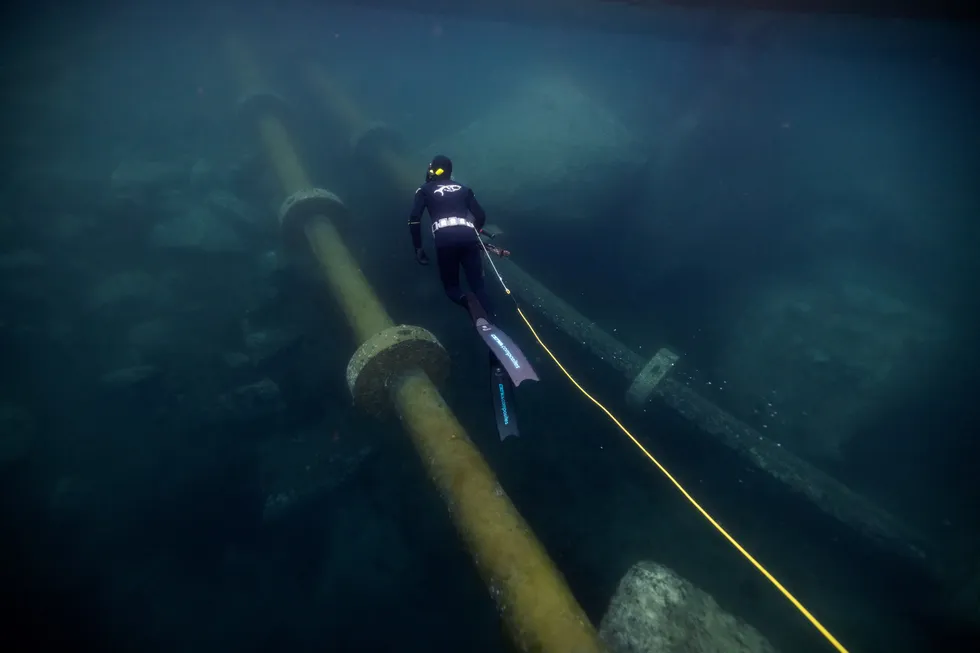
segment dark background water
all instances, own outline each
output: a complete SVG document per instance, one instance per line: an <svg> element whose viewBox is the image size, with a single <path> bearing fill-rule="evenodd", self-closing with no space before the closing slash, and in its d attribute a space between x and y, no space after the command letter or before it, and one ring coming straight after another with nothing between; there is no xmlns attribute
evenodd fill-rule
<svg viewBox="0 0 980 653"><path fill-rule="evenodd" d="M274 214L284 197L249 124L233 112L240 91L219 43L230 30L239 32L290 107L289 134L314 183L341 194L353 214L338 228L393 319L431 329L453 357L452 377L442 394L597 625L626 570L649 559L674 569L786 651L829 651L810 625L695 512L637 450L548 360L495 286L498 320L532 358L542 382L519 390L522 439L498 442L486 395L485 355L458 309L443 298L434 269L415 266L404 222L410 202L367 162L350 157L348 135L329 120L303 74L307 61L319 63L371 118L391 124L421 176L430 151L482 117L506 111L516 85L542 67L562 68L627 130L640 162L590 152L587 169L544 180L542 168L557 155L523 148L534 112L516 110L512 134L486 132L487 148L451 152L459 179L474 186L520 266L635 352L669 346L684 357L677 373L716 403L871 499L925 536L942 568L976 578L978 444L972 388L976 382L977 98L974 28L940 23L677 10L636 18L635 8L606 7L594 31L570 19L519 24L488 6L466 19L435 11L358 10L345 5L279 6L223 13L216 7L46 5L8 20L3 48L4 151L0 192L0 402L4 612L10 638L26 649L79 647L103 650L508 650L496 610L398 421L375 420L352 408L343 372L355 347L343 315L314 270L286 265ZM854 651L962 650L976 633L954 608L949 588L864 541L655 401L638 414L624 404L627 380L532 311L537 331L576 378L618 415L697 498ZM511 137L516 155L502 175L556 184L554 206L594 176L624 182L624 189L581 198L585 219L527 207L496 190L508 184L474 175L496 140ZM269 517L268 498L303 485L315 463L320 485L278 517ZM572 131L564 157L573 162L585 146ZM558 99L557 116L579 109Z"/></svg>

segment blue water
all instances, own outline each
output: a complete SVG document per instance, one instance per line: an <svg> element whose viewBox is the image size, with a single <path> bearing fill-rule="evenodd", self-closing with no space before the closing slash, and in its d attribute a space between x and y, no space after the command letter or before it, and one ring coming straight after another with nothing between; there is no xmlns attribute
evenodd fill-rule
<svg viewBox="0 0 980 653"><path fill-rule="evenodd" d="M894 516L929 543L928 566L897 557L840 523L655 399L637 413L623 401L630 381L518 295L537 332L570 373L623 421L685 487L852 651L968 650L976 631L980 494L974 479L977 300L977 83L976 28L924 21L668 10L603 6L600 20L522 21L489 7L456 14L340 6L223 11L146 4L126 9L44 7L7 24L2 73L5 154L0 159L0 470L5 626L27 649L126 651L511 651L508 631L398 419L377 419L353 407L344 372L357 343L327 283L306 250L285 248L276 216L284 196L248 113L235 110L241 87L220 43L235 31L284 101L286 131L313 184L338 193L350 212L336 223L342 239L394 322L429 328L452 356L451 376L441 394L598 627L625 572L640 561L657 561L693 583L784 652L832 651L811 625L695 511L625 435L572 385L537 343L488 269L498 324L520 345L542 379L517 391L521 437L501 443L494 429L484 349L460 310L444 298L435 269L416 266L405 221L411 200L371 159L351 155L349 129L329 118L306 72L317 63L368 120L383 120L397 136L396 154L423 177L431 143L448 143L475 123L487 146L452 151L457 178L474 187L516 263L642 359L667 346L682 357L673 377ZM537 131L551 133L582 109L566 96L524 106L514 89L559 71L630 135L619 151L604 150L578 126L551 152L526 147ZM554 210L571 196L585 218ZM513 130L501 131L493 115L513 116ZM520 184L544 209L507 190ZM511 148L495 168L485 162Z"/></svg>

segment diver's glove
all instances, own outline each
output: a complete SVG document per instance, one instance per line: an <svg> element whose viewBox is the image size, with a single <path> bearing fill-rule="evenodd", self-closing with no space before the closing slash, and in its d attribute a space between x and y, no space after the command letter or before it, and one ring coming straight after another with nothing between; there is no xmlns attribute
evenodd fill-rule
<svg viewBox="0 0 980 653"><path fill-rule="evenodd" d="M429 259L426 254L423 248L416 248L415 254L417 262L421 265L428 265Z"/></svg>

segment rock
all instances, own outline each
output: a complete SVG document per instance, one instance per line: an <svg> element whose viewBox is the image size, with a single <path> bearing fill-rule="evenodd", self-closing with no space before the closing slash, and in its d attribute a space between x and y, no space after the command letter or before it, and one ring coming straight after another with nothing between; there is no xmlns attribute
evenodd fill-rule
<svg viewBox="0 0 980 653"><path fill-rule="evenodd" d="M247 352L253 363L261 364L301 340L301 335L291 330L274 328L266 329L257 329L247 318L242 321L243 336Z"/></svg>
<svg viewBox="0 0 980 653"><path fill-rule="evenodd" d="M221 190L215 190L208 194L204 204L216 215L229 220L233 223L238 223L250 226L258 226L260 221L258 214L251 206L230 192Z"/></svg>
<svg viewBox="0 0 980 653"><path fill-rule="evenodd" d="M193 207L189 211L177 215L155 226L151 233L151 242L154 246L166 249L195 251L212 253L241 252L245 251L246 247L235 230L204 207Z"/></svg>
<svg viewBox="0 0 980 653"><path fill-rule="evenodd" d="M268 441L261 449L260 456L262 491L266 498L263 511L264 520L283 518L298 508L327 494L346 483L376 450L355 438L334 438L326 428L320 430L302 433L288 439L276 439Z"/></svg>
<svg viewBox="0 0 980 653"><path fill-rule="evenodd" d="M613 653L775 653L774 647L751 626L724 611L712 597L664 566L648 561L635 564L621 581L600 626L600 636Z"/></svg>
<svg viewBox="0 0 980 653"><path fill-rule="evenodd" d="M221 396L218 401L219 412L218 419L223 420L253 420L280 412L285 408L278 385L270 379L264 378L257 382L241 386Z"/></svg>
<svg viewBox="0 0 980 653"><path fill-rule="evenodd" d="M624 173L643 163L644 158L637 150L633 136L613 115L564 75L539 74L526 76L512 96L504 98L491 107L485 116L455 134L444 134L418 154L418 160L428 161L434 153L444 153L454 160L454 177L474 188L482 203L493 213L496 206L523 214L563 220L591 218L594 214L594 208L601 199L635 192L630 176Z"/></svg>
<svg viewBox="0 0 980 653"><path fill-rule="evenodd" d="M907 297L908 289L872 270L862 270L849 265L830 265L804 282L788 282L759 288L755 297L745 302L732 326L730 342L715 373L728 382L727 400L738 415L798 453L831 460L844 456L847 444L880 408L939 371L935 368L951 343L951 327L942 315Z"/></svg>
<svg viewBox="0 0 980 653"><path fill-rule="evenodd" d="M258 314L264 313L267 306L277 301L280 296L282 279L285 269L277 252L269 251L256 256L255 268L256 274L256 283L252 290L249 311Z"/></svg>
<svg viewBox="0 0 980 653"><path fill-rule="evenodd" d="M114 195L118 197L139 197L180 185L185 181L185 173L180 167L166 163L139 161L123 161L112 173L110 179L111 188Z"/></svg>

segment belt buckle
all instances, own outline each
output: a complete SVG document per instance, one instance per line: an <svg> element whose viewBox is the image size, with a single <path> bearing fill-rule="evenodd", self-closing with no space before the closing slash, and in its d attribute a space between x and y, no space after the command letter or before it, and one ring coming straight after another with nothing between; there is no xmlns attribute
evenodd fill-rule
<svg viewBox="0 0 980 653"><path fill-rule="evenodd" d="M461 224L458 217L450 217L444 218L434 222L432 228L433 232L445 227L454 226Z"/></svg>

